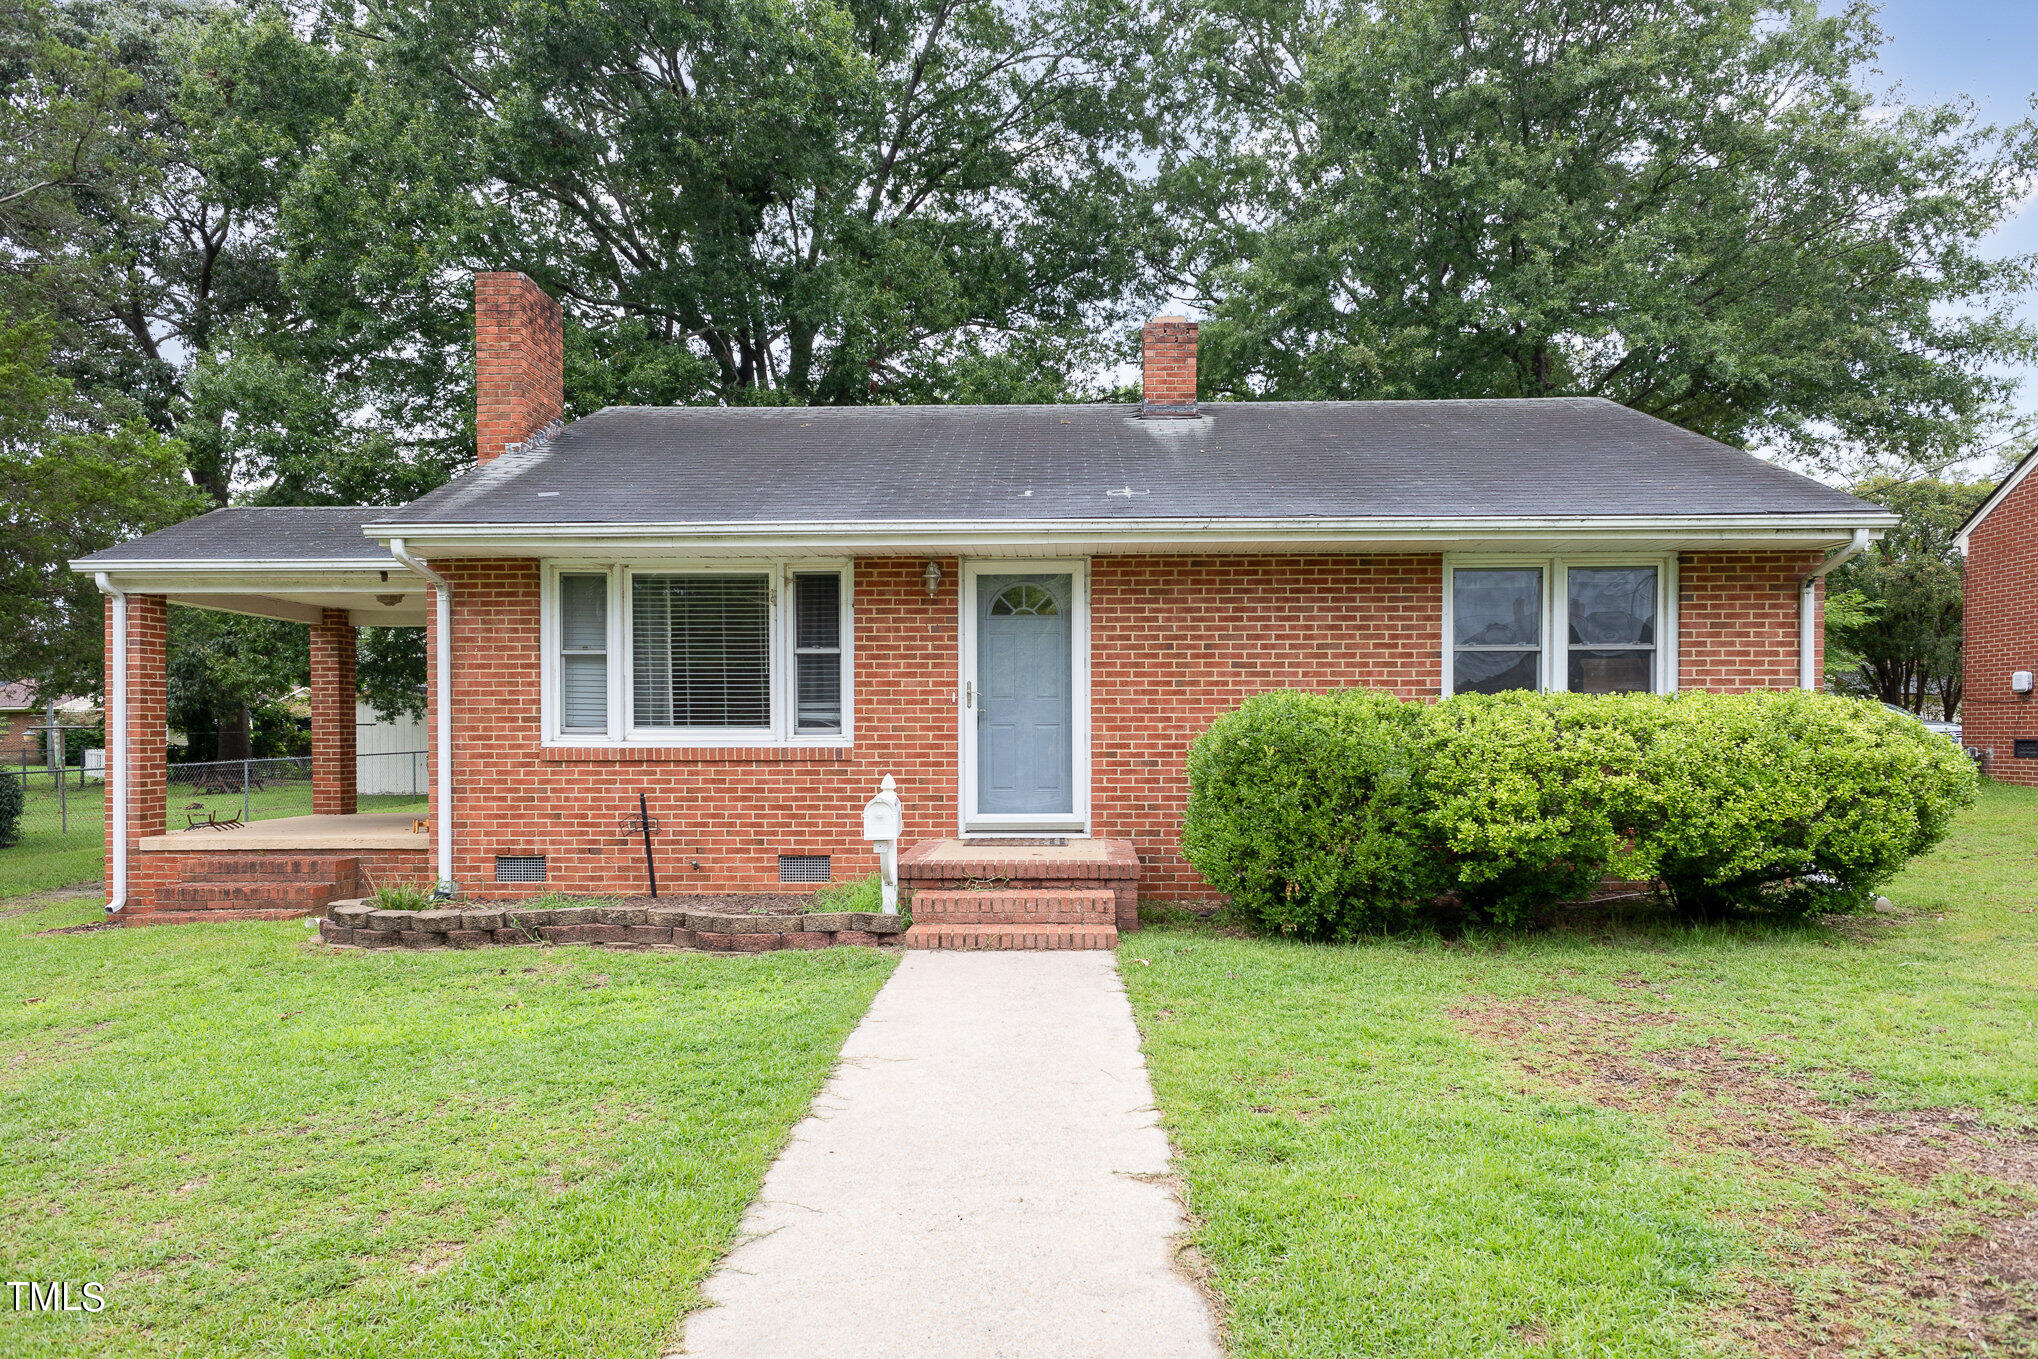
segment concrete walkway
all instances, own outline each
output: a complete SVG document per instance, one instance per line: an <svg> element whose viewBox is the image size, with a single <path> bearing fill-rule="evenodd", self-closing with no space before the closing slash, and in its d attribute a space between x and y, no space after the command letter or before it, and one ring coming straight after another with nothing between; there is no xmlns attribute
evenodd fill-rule
<svg viewBox="0 0 2038 1359"><path fill-rule="evenodd" d="M930 952L906 956L844 1048L842 1064L770 1172L744 1223L743 1241L705 1286L714 1305L689 1317L682 1354L707 1359L1045 1359L1135 1355L1156 1359L1217 1359L1210 1311L1198 1291L1175 1267L1173 1239L1184 1227L1172 1190L1148 1179L1170 1168L1131 1014L1109 952L1018 953Z"/></svg>

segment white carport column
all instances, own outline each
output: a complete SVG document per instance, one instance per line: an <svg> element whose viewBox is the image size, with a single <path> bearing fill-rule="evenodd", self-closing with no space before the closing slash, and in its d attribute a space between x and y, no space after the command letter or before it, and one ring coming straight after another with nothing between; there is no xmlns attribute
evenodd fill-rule
<svg viewBox="0 0 2038 1359"><path fill-rule="evenodd" d="M440 889L450 892L453 886L452 665L452 587L448 580L406 550L403 538L390 539L389 550L394 558L429 582L435 592L435 609L432 626L435 718L432 743L436 774L434 799L436 816L435 871Z"/></svg>
<svg viewBox="0 0 2038 1359"><path fill-rule="evenodd" d="M135 848L142 838L162 834L166 827L167 689L167 600L161 595L126 594L104 572L95 574L96 584L108 596L106 637L109 758L106 773L106 857L109 886L108 913L121 912L132 902Z"/></svg>

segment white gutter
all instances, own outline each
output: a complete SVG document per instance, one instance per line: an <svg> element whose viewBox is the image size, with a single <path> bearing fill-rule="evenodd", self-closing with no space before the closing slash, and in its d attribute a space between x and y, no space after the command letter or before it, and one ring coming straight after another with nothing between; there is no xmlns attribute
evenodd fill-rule
<svg viewBox="0 0 2038 1359"><path fill-rule="evenodd" d="M1800 582L1799 657L1799 687L1806 690L1818 688L1815 666L1814 622L1816 589L1818 581L1839 566L1859 555L1867 549L1874 535L1867 528L1856 528L1849 544L1829 556Z"/></svg>
<svg viewBox="0 0 2038 1359"><path fill-rule="evenodd" d="M1301 541L1428 539L1453 536L1480 538L1513 533L1540 535L1634 533L1679 537L1720 536L1762 539L1819 536L1895 526L1898 517L1891 513L1850 511L1833 513L1671 516L1379 517L1240 517L1068 519L798 521L673 523L506 522L367 523L362 528L368 537L393 541L392 535L437 543L487 545L565 539L593 539L610 545L620 540L669 539L691 542L729 538L879 547L1014 542L1073 536L1134 546L1151 542L1291 539Z"/></svg>
<svg viewBox="0 0 2038 1359"><path fill-rule="evenodd" d="M453 843L452 798L452 650L451 585L443 576L406 551L403 538L393 538L389 544L390 555L430 583L434 590L436 603L435 636L436 687L437 815L435 863L439 888L448 892L452 890Z"/></svg>
<svg viewBox="0 0 2038 1359"><path fill-rule="evenodd" d="M113 600L113 655L108 697L112 747L108 775L117 791L112 807L112 861L109 874L111 890L105 909L108 915L116 914L126 906L129 884L129 860L127 831L130 790L127 701L128 673L128 596L113 584L105 571L94 575L98 589Z"/></svg>

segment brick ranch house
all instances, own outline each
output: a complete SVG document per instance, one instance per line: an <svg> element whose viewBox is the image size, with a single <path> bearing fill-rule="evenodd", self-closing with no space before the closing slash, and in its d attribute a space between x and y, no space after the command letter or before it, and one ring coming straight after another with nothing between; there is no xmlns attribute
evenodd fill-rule
<svg viewBox="0 0 2038 1359"><path fill-rule="evenodd" d="M642 848L624 829L645 793L665 890L720 893L866 875L874 864L857 813L888 773L906 803L901 878L920 887L988 877L1030 887L1109 886L1119 927L1131 927L1135 900L1210 896L1178 850L1186 747L1216 716L1263 689L1372 686L1414 698L1515 686L1611 691L1809 687L1819 673L1820 575L1896 521L1884 510L1663 421L1596 399L1309 403L1198 403L1195 323L1163 317L1145 326L1143 404L880 408L610 408L562 426L560 308L521 273L476 276L478 467L400 508L224 509L80 560L107 593L115 742L108 831L115 911L138 920L314 908L333 892L396 876L453 881L469 896L644 891ZM164 630L171 605L300 619L312 630L316 815L228 832L167 831L164 804ZM353 629L369 622L425 627L431 664L432 809L427 828L353 813ZM251 856L305 864L304 897L247 888Z"/></svg>
<svg viewBox="0 0 2038 1359"><path fill-rule="evenodd" d="M2038 449L2024 457L1959 530L1954 542L1965 557L1963 667L1961 710L1963 742L1979 754L1984 773L1997 780L2038 787L2038 703L2032 690L2038 686L2038 476Z"/></svg>

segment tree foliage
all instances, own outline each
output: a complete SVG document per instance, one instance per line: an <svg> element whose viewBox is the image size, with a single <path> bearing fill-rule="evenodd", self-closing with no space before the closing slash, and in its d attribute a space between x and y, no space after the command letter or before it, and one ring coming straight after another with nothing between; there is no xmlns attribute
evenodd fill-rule
<svg viewBox="0 0 2038 1359"><path fill-rule="evenodd" d="M1816 468L1848 466L1868 454L1934 467L1965 455L2014 387L2001 368L2031 359L2035 334L2011 310L2032 276L2032 258L1985 259L1978 240L2017 212L2038 160L2038 128L1980 126L1962 106L1911 106L1875 98L1857 78L1882 41L1866 3L1823 16L1811 0L1339 0L1326 4L1199 0L1187 8L1183 66L1197 105L1167 168L1173 198L1197 225L1183 280L1210 308L1203 367L1205 386L1238 397L1301 398L1603 396L1740 446L1767 446Z"/></svg>
<svg viewBox="0 0 2038 1359"><path fill-rule="evenodd" d="M1952 538L1992 489L1987 483L1877 477L1856 486L1856 494L1894 509L1902 520L1863 555L1837 568L1828 578L1827 671L1837 688L1863 693L1921 715L1929 702L1949 721L1957 714L1962 692L1963 561Z"/></svg>

